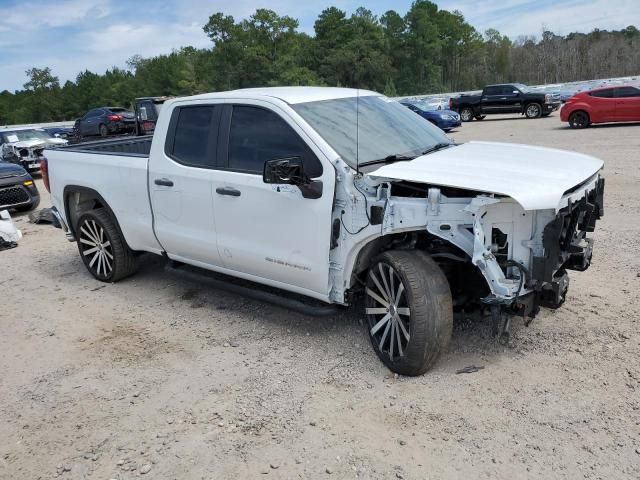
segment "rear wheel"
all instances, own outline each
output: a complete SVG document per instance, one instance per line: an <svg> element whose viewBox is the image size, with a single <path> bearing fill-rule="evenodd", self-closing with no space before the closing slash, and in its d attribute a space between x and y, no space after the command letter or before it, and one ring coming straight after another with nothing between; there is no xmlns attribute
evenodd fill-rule
<svg viewBox="0 0 640 480"><path fill-rule="evenodd" d="M103 124L102 123L99 127L99 133L101 137L107 137L108 135L108 131L107 127Z"/></svg>
<svg viewBox="0 0 640 480"><path fill-rule="evenodd" d="M468 107L465 107L461 109L460 114L461 120L465 122L472 121L474 117L474 113L472 108Z"/></svg>
<svg viewBox="0 0 640 480"><path fill-rule="evenodd" d="M365 306L370 340L377 355L390 370L400 374L413 376L422 374L434 365L440 355L448 346L452 334L453 313L451 295L447 279L438 266L430 257L407 251L388 251L379 256L368 273L365 300Z"/></svg>
<svg viewBox="0 0 640 480"><path fill-rule="evenodd" d="M96 209L88 212L81 216L78 222L76 230L77 242L80 254L84 264L91 274L97 279L104 282L114 282L133 274L137 267L137 259L135 253L130 249L109 215L104 209Z"/></svg>
<svg viewBox="0 0 640 480"><path fill-rule="evenodd" d="M527 105L525 110L525 114L527 118L538 118L540 117L542 113L542 109L539 103L531 103Z"/></svg>
<svg viewBox="0 0 640 480"><path fill-rule="evenodd" d="M588 114L583 111L577 111L572 113L569 117L569 123L570 127L576 129L580 129L588 127L590 123L590 119Z"/></svg>

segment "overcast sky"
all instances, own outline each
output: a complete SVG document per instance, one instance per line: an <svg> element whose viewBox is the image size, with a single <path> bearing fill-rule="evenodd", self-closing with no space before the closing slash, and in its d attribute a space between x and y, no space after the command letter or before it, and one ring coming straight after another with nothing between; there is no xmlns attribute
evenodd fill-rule
<svg viewBox="0 0 640 480"><path fill-rule="evenodd" d="M299 19L301 30L312 33L314 20L324 8L334 5L350 13L362 4L379 15L392 8L403 15L410 6L412 0L336 0L332 1L316 0L202 0L0 0L0 91L20 89L26 80L24 72L28 68L49 66L62 82L74 78L80 70L87 69L100 73L114 65L124 67L127 59L136 53L146 57L169 52L173 49L188 45L206 47L212 45L201 29L211 14L220 10L239 19L250 15L257 8L268 8ZM513 38L519 35L539 35L543 26L559 34L577 31L587 32L593 29L621 29L633 23L640 28L640 0L443 0L434 2L442 9L459 9L471 24L481 31L494 28Z"/></svg>

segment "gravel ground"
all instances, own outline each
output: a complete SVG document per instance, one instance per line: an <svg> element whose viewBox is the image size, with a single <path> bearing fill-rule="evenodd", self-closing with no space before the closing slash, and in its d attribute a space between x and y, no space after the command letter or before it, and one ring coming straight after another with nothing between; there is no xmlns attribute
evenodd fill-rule
<svg viewBox="0 0 640 480"><path fill-rule="evenodd" d="M640 268L640 125L603 126L575 132L560 125L557 113L546 119L491 118L467 124L450 136L459 142L473 139L528 143L576 150L603 158L607 167L606 214L598 226L593 267L585 273L573 272L568 301L560 311L543 311L527 329L519 319L514 322L512 346L504 347L491 337L489 319L457 318L450 350L430 373L418 378L395 377L378 361L368 343L361 315L352 308L336 318L313 319L224 292L203 288L164 273L162 259L148 257L137 275L118 284L102 284L92 279L83 267L75 246L50 226L29 224L24 214L15 217L25 236L17 249L0 252L0 470L1 479L117 479L338 478L389 479L640 478L640 362L639 358ZM456 375L455 371L471 364L485 367L477 373Z"/></svg>

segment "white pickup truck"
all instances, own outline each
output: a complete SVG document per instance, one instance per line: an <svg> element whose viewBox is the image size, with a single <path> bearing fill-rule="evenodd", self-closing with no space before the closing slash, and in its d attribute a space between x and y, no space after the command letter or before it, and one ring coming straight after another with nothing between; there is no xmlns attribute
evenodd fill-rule
<svg viewBox="0 0 640 480"><path fill-rule="evenodd" d="M238 286L247 293L275 288L343 307L361 299L373 348L382 361L394 372L417 376L430 368L450 342L454 309L484 308L492 314L496 330L507 332L513 314L533 319L540 306L558 308L564 301L569 281L566 270L584 270L591 264L592 240L586 237L603 213L602 161L582 154L530 146L484 142L454 143L439 130L398 103L374 92L339 88L290 87L240 90L168 100L160 115L153 137L85 143L46 151L42 171L59 221L69 240L76 241L86 267L96 279L111 283L134 273L139 252L150 252L170 258L174 264L199 267L247 280L252 287Z"/></svg>

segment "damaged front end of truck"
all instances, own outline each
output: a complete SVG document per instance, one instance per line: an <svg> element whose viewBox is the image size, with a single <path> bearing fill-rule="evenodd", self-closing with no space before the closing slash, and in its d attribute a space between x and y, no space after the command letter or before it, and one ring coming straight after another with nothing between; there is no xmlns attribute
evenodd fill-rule
<svg viewBox="0 0 640 480"><path fill-rule="evenodd" d="M346 172L339 176L335 215L336 231L342 231L342 238L334 239L331 255L334 268L346 266L341 276L334 272L334 301L339 301L349 289L357 289L359 275L366 271L372 258L387 249L412 249L437 261L450 283L454 307L459 310L486 309L492 313L494 333L508 335L512 316L523 316L527 325L541 307L558 308L564 303L569 285L568 270L585 271L591 263L593 240L587 237L603 214L604 179L600 178L601 162L597 160L588 167L589 175L569 188L559 185L574 184L573 178L562 179L553 187L520 178L520 185L488 191L480 186L498 186L501 182L471 179L470 167L457 181L438 178L439 161L455 173L456 165L452 158L463 158L468 151L477 150L477 146L451 146L449 156L437 154L432 158L385 166L367 175ZM436 178L437 183L428 182L429 177ZM369 223L360 232L358 227ZM342 279L344 288L337 287Z"/></svg>

